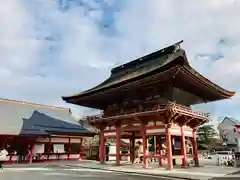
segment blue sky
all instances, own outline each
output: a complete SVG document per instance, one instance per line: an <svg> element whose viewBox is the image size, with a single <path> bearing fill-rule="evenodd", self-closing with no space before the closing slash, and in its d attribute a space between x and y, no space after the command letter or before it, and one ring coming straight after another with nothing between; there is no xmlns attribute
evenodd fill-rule
<svg viewBox="0 0 240 180"><path fill-rule="evenodd" d="M14 99L59 106L71 107L75 116L79 117L91 112L86 109L73 106L66 104L61 100L61 96L76 93L96 85L108 77L112 67L124 63L151 52L155 51L180 40L184 40L183 46L186 50L189 61L194 68L211 80L227 89L236 91L240 90L239 82L240 74L240 63L239 59L240 51L240 26L239 15L240 2L232 0L203 0L199 1L185 0L180 1L174 0L162 1L154 0L36 0L9 0L1 3L0 12L0 51L1 59L0 70L1 96L5 98ZM214 118L227 115L240 118L238 110L240 104L238 92L233 99L195 107L200 110L210 112Z"/></svg>

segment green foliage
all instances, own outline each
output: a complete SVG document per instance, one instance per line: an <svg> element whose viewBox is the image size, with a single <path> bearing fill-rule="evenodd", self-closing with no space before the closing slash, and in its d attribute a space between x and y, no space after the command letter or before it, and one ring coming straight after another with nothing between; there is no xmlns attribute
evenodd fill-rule
<svg viewBox="0 0 240 180"><path fill-rule="evenodd" d="M207 144L211 143L211 141L215 139L218 134L213 125L206 125L199 127L197 133L198 135L198 139L199 143Z"/></svg>
<svg viewBox="0 0 240 180"><path fill-rule="evenodd" d="M150 136L148 139L148 143L151 144L150 151L154 151L155 147L154 138L154 136Z"/></svg>

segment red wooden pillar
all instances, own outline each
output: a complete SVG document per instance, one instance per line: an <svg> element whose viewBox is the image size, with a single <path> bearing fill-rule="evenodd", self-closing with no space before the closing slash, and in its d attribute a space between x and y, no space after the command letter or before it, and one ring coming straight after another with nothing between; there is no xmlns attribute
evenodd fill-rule
<svg viewBox="0 0 240 180"><path fill-rule="evenodd" d="M35 142L34 140L31 144L31 149L29 157L29 164L31 164L33 159L33 155L35 143Z"/></svg>
<svg viewBox="0 0 240 180"><path fill-rule="evenodd" d="M99 149L100 163L103 164L105 163L105 145L104 132L104 128L101 128L100 131L100 145Z"/></svg>
<svg viewBox="0 0 240 180"><path fill-rule="evenodd" d="M182 166L184 169L187 165L187 160L186 147L185 140L184 127L181 127L181 147L182 161Z"/></svg>
<svg viewBox="0 0 240 180"><path fill-rule="evenodd" d="M132 154L132 138L130 138L129 141L129 149L130 159L131 164L132 162L133 157Z"/></svg>
<svg viewBox="0 0 240 180"><path fill-rule="evenodd" d="M68 156L68 161L70 158L70 151L71 149L70 144L71 138L68 138L67 150Z"/></svg>
<svg viewBox="0 0 240 180"><path fill-rule="evenodd" d="M71 139L69 137L68 139L68 143L67 150L69 154L70 152L70 148L71 150L70 146L71 142L70 144Z"/></svg>
<svg viewBox="0 0 240 180"><path fill-rule="evenodd" d="M131 159L131 161L133 164L135 159L134 155L135 157L135 152L133 151L135 146L135 132L132 132L132 136L130 142L130 153L131 157L130 155Z"/></svg>
<svg viewBox="0 0 240 180"><path fill-rule="evenodd" d="M49 137L49 140L47 145L48 149L47 147L47 152L50 153L51 151L51 137Z"/></svg>
<svg viewBox="0 0 240 180"><path fill-rule="evenodd" d="M146 123L142 122L141 125L141 132L143 144L143 167L146 168L148 167L148 153L147 155L148 149L148 143L146 133Z"/></svg>
<svg viewBox="0 0 240 180"><path fill-rule="evenodd" d="M79 159L81 160L85 158L83 157L82 154L84 151L83 143L84 139L82 136L80 139L80 146Z"/></svg>
<svg viewBox="0 0 240 180"><path fill-rule="evenodd" d="M51 152L51 136L47 137L49 138L47 145L47 151L48 155L47 156L47 160L49 160L50 155L49 155Z"/></svg>
<svg viewBox="0 0 240 180"><path fill-rule="evenodd" d="M162 158L162 154L163 156L162 151L162 140L161 136L157 136L158 152L159 156L159 166L162 166L163 165Z"/></svg>
<svg viewBox="0 0 240 180"><path fill-rule="evenodd" d="M199 160L198 153L197 144L196 129L193 129L193 136L192 141L193 151L193 155L196 168L197 167L199 167Z"/></svg>
<svg viewBox="0 0 240 180"><path fill-rule="evenodd" d="M117 124L119 125L116 125L116 166L120 166L120 162L121 158L120 153L120 148L121 134L121 125Z"/></svg>
<svg viewBox="0 0 240 180"><path fill-rule="evenodd" d="M171 126L167 124L165 126L166 142L166 146L167 150L166 148L167 155L168 165L168 169L171 170L173 169L173 164L172 160L173 162L172 153L172 146L171 137L171 133L169 129Z"/></svg>

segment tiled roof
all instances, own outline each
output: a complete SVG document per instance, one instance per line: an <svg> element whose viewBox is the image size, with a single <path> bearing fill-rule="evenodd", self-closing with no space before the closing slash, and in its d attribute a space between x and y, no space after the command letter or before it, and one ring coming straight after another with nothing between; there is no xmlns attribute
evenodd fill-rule
<svg viewBox="0 0 240 180"><path fill-rule="evenodd" d="M72 117L70 109L66 108L56 107L37 104L19 101L10 100L6 99L0 99L0 111L1 117L0 134L19 135L42 135L55 134L59 134L90 135L93 133L84 127L83 127Z"/></svg>
<svg viewBox="0 0 240 180"><path fill-rule="evenodd" d="M130 62L114 68L111 71L111 76L106 80L100 84L90 89L79 94L73 95L74 96L81 96L107 88L112 87L110 86L118 85L121 83L144 75L158 69L166 65L175 60L176 56L173 57L172 55L176 48L183 41L180 41L180 42L150 54ZM63 97L63 100L68 100L71 96L69 97ZM181 56L183 51L179 51L178 55ZM172 57L173 58L169 58L171 55ZM188 64L187 60L186 63Z"/></svg>
<svg viewBox="0 0 240 180"><path fill-rule="evenodd" d="M174 77L173 83L175 87L179 87L184 89L186 91L191 91L188 89L193 89L197 87L198 91L199 91L197 95L199 95L207 101L212 101L229 98L234 96L235 92L229 91L217 85L201 75L190 66L188 61L184 50L179 47L179 45L182 41L177 43L155 52L138 59L122 65L115 68L111 70L111 76L106 80L100 84L88 90L81 93L70 96L66 96L61 98L66 102L80 105L100 109L102 109L99 104L102 104L101 100L95 100L99 98L94 97L92 101L91 97L99 95L105 91L117 88L127 84L133 83L138 81L147 77L151 77L157 74L162 74L161 78L165 78L169 79ZM210 94L210 97L206 94ZM198 90L201 88L203 90Z"/></svg>
<svg viewBox="0 0 240 180"><path fill-rule="evenodd" d="M236 118L229 117L225 117L223 121L226 119L228 119L237 125L240 125L240 120L234 119Z"/></svg>

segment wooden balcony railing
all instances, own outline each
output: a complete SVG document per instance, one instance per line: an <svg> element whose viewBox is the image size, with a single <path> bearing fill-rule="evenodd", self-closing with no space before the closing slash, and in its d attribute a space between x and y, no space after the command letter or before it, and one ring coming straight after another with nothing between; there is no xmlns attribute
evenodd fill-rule
<svg viewBox="0 0 240 180"><path fill-rule="evenodd" d="M88 122L93 120L97 120L103 118L114 116L116 116L130 114L136 113L143 112L158 110L162 110L166 109L166 110L170 109L177 113L179 113L190 116L194 116L196 117L208 119L210 115L209 113L199 112L201 111L195 111L188 107L171 102L167 103L169 104L164 104L156 106L157 107L148 108L144 108L144 110L136 108L128 110L124 110L124 111L106 116L102 113L96 115L88 116L87 116L82 119Z"/></svg>
<svg viewBox="0 0 240 180"><path fill-rule="evenodd" d="M207 113L199 111L192 110L191 108L181 105L174 103L171 104L173 110L177 111L179 113L183 113L187 115L191 115L204 118L208 118L210 117L210 113Z"/></svg>

